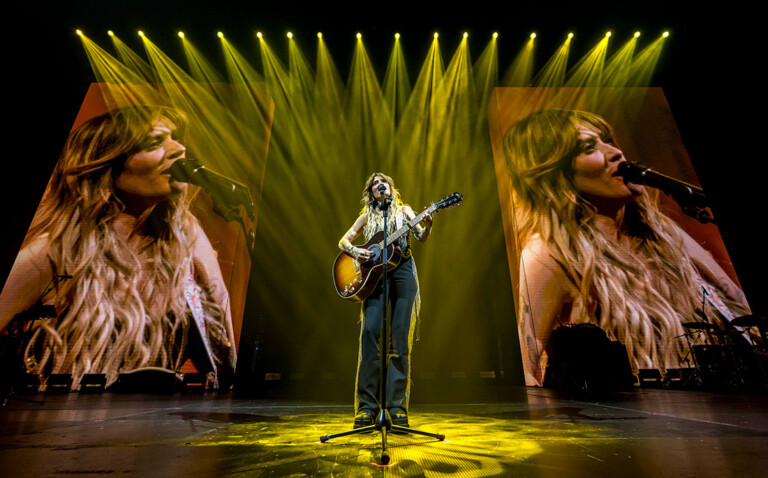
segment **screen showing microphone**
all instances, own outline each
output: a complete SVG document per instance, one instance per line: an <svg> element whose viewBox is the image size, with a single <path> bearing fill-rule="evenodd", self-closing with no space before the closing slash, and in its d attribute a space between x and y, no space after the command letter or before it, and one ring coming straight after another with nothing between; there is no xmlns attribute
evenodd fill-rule
<svg viewBox="0 0 768 478"><path fill-rule="evenodd" d="M197 160L189 158L183 158L174 162L166 172L176 181L193 184L201 187L218 202L227 207L234 207L242 205L251 218L255 218L255 208L248 187L241 183L209 169Z"/></svg>

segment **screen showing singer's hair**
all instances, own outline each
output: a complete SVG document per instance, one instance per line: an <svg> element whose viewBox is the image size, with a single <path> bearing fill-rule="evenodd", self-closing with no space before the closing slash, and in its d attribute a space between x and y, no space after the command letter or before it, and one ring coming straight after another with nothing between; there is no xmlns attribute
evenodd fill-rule
<svg viewBox="0 0 768 478"><path fill-rule="evenodd" d="M271 121L263 117L269 106L239 118L224 104L201 93L178 98L168 97L169 86L93 84L88 92L0 297L0 331L22 332L27 343L22 357L28 371L44 379L51 374L71 374L75 390L85 374L105 374L108 387L116 382L120 373L159 368L171 374L193 370L209 374L213 383L225 384L233 379L250 265L245 245L249 232L255 229L256 216L234 209L225 221L216 197L195 186L174 180L167 171L174 161L194 154L214 170L247 183L253 197L260 198ZM256 86L247 85L256 99L268 106L272 100ZM243 165L224 162L232 158L243 158ZM195 83L177 88L205 88ZM51 305L42 313L39 305Z"/></svg>
<svg viewBox="0 0 768 478"><path fill-rule="evenodd" d="M676 369L693 367L691 352L717 341L696 332L707 327L720 332L735 317L750 313L716 225L700 223L682 212L680 205L651 186L626 182L617 172L618 165L626 160L641 163L668 176L698 186L697 179L661 89L496 88L489 113L492 142L523 363L527 385L541 385L581 366L617 374L616 361L626 364L625 370L657 369L664 375ZM615 344L595 358L595 350L603 344Z"/></svg>

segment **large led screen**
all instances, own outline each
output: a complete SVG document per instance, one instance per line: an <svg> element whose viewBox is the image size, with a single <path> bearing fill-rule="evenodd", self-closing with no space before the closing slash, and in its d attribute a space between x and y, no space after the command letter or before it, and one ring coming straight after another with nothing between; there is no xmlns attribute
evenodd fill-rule
<svg viewBox="0 0 768 478"><path fill-rule="evenodd" d="M271 125L273 104L262 84L114 84L100 83L91 85L0 297L0 330L23 335L22 358L27 371L45 378L52 374L71 374L75 390L85 374L105 374L107 385L113 384L121 373L160 369L172 373L198 371L208 375L212 384L228 385L234 376ZM171 175L171 166L194 160L198 168L184 174L210 177L206 185L187 176ZM242 202L227 195L228 180L235 180ZM247 94L253 101L246 106L236 102Z"/></svg>
<svg viewBox="0 0 768 478"><path fill-rule="evenodd" d="M654 88L497 88L493 93L489 114L493 150L526 385L544 385L557 330L574 331L570 336L587 348L592 329L624 347L631 370L655 369L666 375L667 370L693 366L692 343L707 343L701 332L726 334L732 319L750 312L715 224L703 223L683 213L680 205L653 187L626 181L617 170L625 160L640 163L669 177L700 186L662 90ZM604 356L603 362L614 361L616 356ZM590 353L582 348L575 356Z"/></svg>

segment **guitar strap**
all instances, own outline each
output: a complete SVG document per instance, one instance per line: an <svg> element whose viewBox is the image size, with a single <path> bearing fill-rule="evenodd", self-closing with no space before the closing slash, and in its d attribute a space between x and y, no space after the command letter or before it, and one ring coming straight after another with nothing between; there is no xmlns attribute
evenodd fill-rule
<svg viewBox="0 0 768 478"><path fill-rule="evenodd" d="M407 259L411 257L412 253L410 247L410 232L406 234L398 240L398 245L403 259ZM405 215L400 208L395 215L396 230L398 230L406 224Z"/></svg>
<svg viewBox="0 0 768 478"><path fill-rule="evenodd" d="M190 267L185 286L185 297L191 313L195 325L199 333L205 352L205 356L210 367L209 376L212 375L214 387L218 389L217 369L209 338L207 333L205 319L205 313L201 302L202 288L198 285L194 279L193 273Z"/></svg>

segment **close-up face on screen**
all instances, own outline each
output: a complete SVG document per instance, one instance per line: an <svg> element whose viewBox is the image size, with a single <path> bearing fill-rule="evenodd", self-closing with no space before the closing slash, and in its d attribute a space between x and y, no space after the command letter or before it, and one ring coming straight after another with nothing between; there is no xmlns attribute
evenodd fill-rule
<svg viewBox="0 0 768 478"><path fill-rule="evenodd" d="M696 323L729 324L733 318L750 313L716 226L687 217L671 197L622 174L629 161L681 179L695 187L698 182L661 91L649 88L631 99L613 91L507 88L497 90L500 130L495 157L511 278L514 289L518 329L526 385L553 385L565 367L579 361L593 361L605 375L656 369L664 373L692 365L686 334ZM574 344L579 344L592 354L574 358Z"/></svg>
<svg viewBox="0 0 768 478"><path fill-rule="evenodd" d="M199 154L215 164L222 151L243 151L243 156L265 154L267 131L233 118L211 116L201 121L190 104L175 105L174 99L151 85L118 86L101 83L91 85L0 297L0 328L5 331L18 325L17 314L30 316L33 323L23 325L29 338L22 353L27 371L44 379L51 375L70 375L76 390L84 376L103 376L108 387L116 383L120 374L159 369L171 375L182 371L206 374L213 383L231 383L237 354L250 263L246 249L249 227L253 230L256 206L251 202L237 205L221 193L222 175L215 176L220 183L198 181L189 166ZM249 187L257 192L263 177L263 160L250 162ZM247 125L251 130L236 137L216 136L216 129L245 130ZM223 106L212 102L206 106L212 111Z"/></svg>

